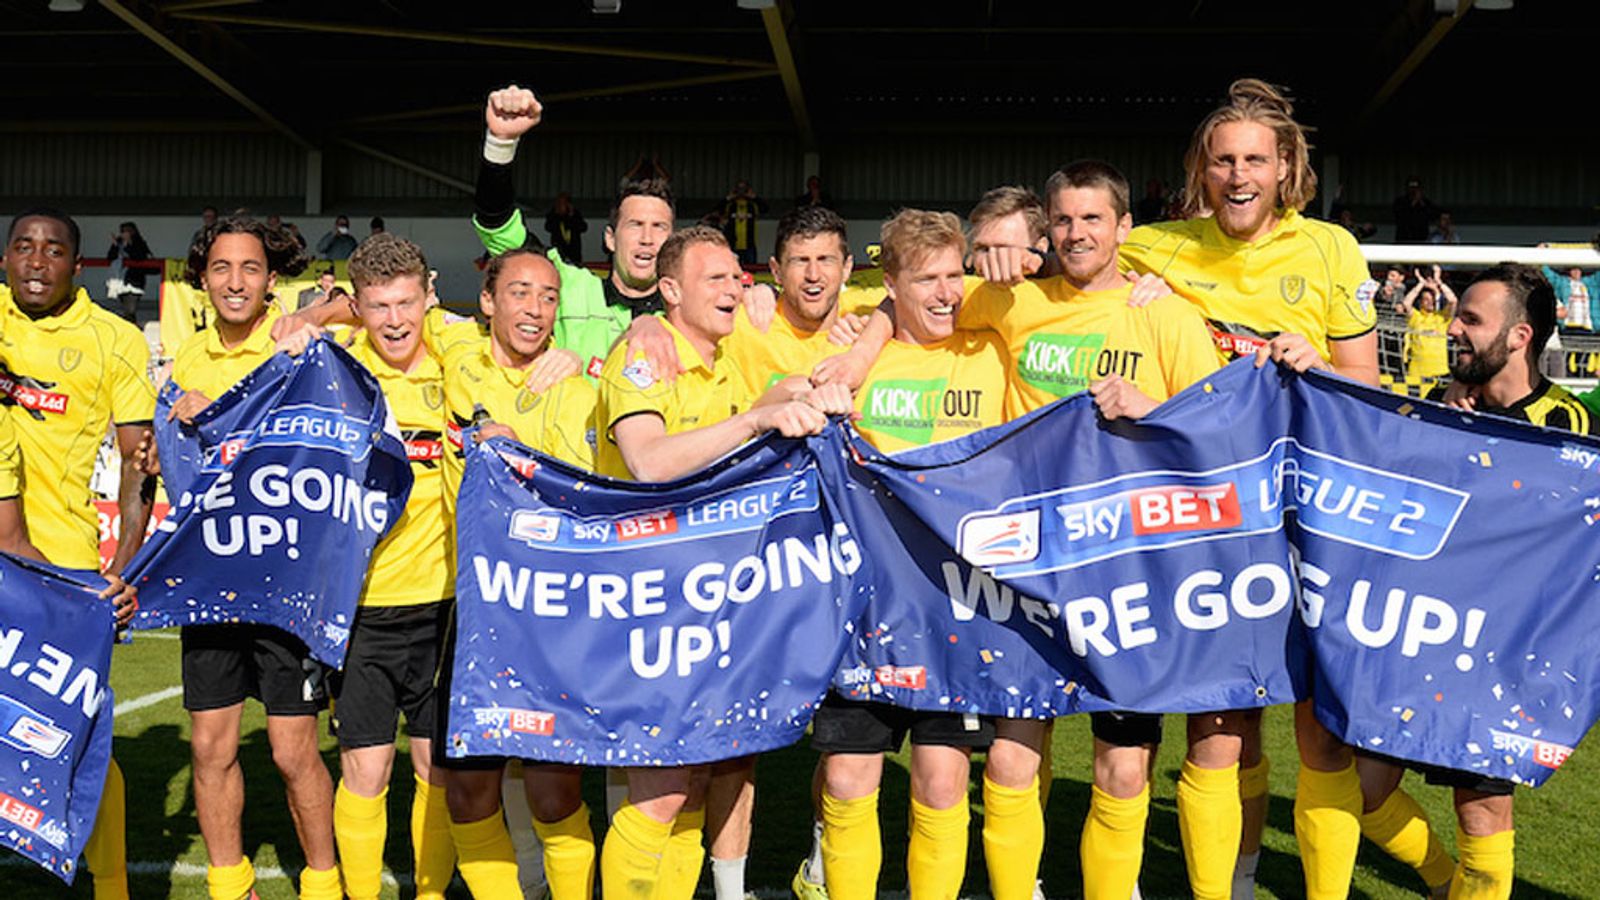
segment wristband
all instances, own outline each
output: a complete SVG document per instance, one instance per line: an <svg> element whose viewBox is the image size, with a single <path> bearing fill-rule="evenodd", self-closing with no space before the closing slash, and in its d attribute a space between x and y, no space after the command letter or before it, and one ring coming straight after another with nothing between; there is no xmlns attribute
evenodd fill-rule
<svg viewBox="0 0 1600 900"><path fill-rule="evenodd" d="M508 165L513 162L518 144L518 139L503 139L486 132L483 154L483 158L488 162L500 165Z"/></svg>

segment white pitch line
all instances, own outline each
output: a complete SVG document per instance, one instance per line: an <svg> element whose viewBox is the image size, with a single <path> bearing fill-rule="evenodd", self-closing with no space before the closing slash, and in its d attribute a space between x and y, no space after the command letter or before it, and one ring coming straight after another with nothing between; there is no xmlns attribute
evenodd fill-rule
<svg viewBox="0 0 1600 900"><path fill-rule="evenodd" d="M182 695L182 686L173 686L148 694L144 695L116 704L113 710L114 717L119 717Z"/></svg>

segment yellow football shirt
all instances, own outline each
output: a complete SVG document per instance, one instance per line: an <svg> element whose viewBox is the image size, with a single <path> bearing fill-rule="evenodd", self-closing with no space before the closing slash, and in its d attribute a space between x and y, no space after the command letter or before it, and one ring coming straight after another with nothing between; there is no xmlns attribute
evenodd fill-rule
<svg viewBox="0 0 1600 900"><path fill-rule="evenodd" d="M491 337L479 335L476 323L466 319L443 328L442 342L436 338L429 345L443 347L440 358L443 371L446 413L445 495L448 513L452 515L466 464L461 430L471 426L475 405L481 405L492 421L511 427L521 442L537 451L586 469L593 469L595 459L591 420L596 401L596 391L581 374L566 378L541 395L526 389L527 370L499 365L491 355Z"/></svg>
<svg viewBox="0 0 1600 900"><path fill-rule="evenodd" d="M153 420L155 395L148 373L149 348L142 334L130 324L95 305L83 288L60 315L34 320L17 309L8 290L0 286L0 316L5 320L0 341L0 401L12 407L12 419L22 457L23 510L33 544L53 563L71 568L97 570L100 566L98 517L90 484L99 447L110 425L146 424Z"/></svg>
<svg viewBox="0 0 1600 900"><path fill-rule="evenodd" d="M171 375L173 381L184 391L197 391L214 401L271 357L276 344L271 335L272 326L281 315L274 306L269 305L262 319L245 339L231 349L224 347L214 322L191 340L186 340L175 359Z"/></svg>
<svg viewBox="0 0 1600 900"><path fill-rule="evenodd" d="M1427 312L1417 307L1408 318L1405 338L1407 367L1407 375L1414 377L1439 377L1449 373L1447 331L1451 318L1440 311Z"/></svg>
<svg viewBox="0 0 1600 900"><path fill-rule="evenodd" d="M706 365L700 354L671 322L661 319L675 341L675 347L684 371L670 384L656 378L648 362L641 355L630 358L625 344L612 349L601 372L595 422L598 452L596 469L600 474L631 480L632 476L611 431L616 422L627 416L642 413L655 413L663 419L667 433L673 434L715 424L749 408L753 401L738 366L718 348L711 366Z"/></svg>
<svg viewBox="0 0 1600 900"><path fill-rule="evenodd" d="M746 391L752 397L758 397L774 384L790 375L809 375L817 363L850 348L830 343L827 330L808 332L796 327L778 310L768 331L762 332L751 323L742 304L736 310L734 331L722 341L720 348L724 358L732 361L741 373ZM846 298L841 296L840 314L870 315L876 308L876 302L864 302L857 305L846 305Z"/></svg>
<svg viewBox="0 0 1600 900"><path fill-rule="evenodd" d="M1219 363L1204 325L1194 307L1173 294L1140 308L1128 307L1129 285L1096 292L1081 291L1060 276L1014 285L984 284L967 297L957 315L962 329L988 329L998 334L1007 350L1010 376L1005 411L1008 420L1085 389L1091 384L1115 373L1159 403L1215 371Z"/></svg>
<svg viewBox="0 0 1600 900"><path fill-rule="evenodd" d="M409 373L398 370L382 359L365 330L356 334L349 348L352 355L370 370L379 381L391 415L400 430L413 474L413 485L404 512L374 551L360 605L378 607L412 605L433 602L454 595L454 560L447 541L444 510L444 452L443 431L445 420L442 366L430 355L425 355Z"/></svg>
<svg viewBox="0 0 1600 900"><path fill-rule="evenodd" d="M1005 422L1004 403L1007 390L1006 353L997 335L987 331L956 331L950 338L932 345L918 345L895 340L888 342L873 365L854 401L861 418L854 427L873 445L887 453L958 437Z"/></svg>
<svg viewBox="0 0 1600 900"><path fill-rule="evenodd" d="M11 422L11 412L9 407L0 407L0 501L16 498L21 492L20 452L14 427Z"/></svg>
<svg viewBox="0 0 1600 900"><path fill-rule="evenodd" d="M1149 224L1134 229L1120 251L1120 263L1139 272L1154 272L1167 280L1175 292L1193 302L1207 321L1224 361L1253 352L1264 340L1285 332L1303 335L1324 359L1331 360L1330 341L1359 337L1377 325L1373 298L1377 288L1354 237L1342 227L1305 217L1289 209L1268 234L1250 243L1225 236L1212 217Z"/></svg>

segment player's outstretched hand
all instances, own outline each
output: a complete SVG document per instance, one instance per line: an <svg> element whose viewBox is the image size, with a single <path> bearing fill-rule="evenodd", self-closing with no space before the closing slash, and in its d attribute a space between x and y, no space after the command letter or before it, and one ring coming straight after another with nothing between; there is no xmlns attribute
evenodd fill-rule
<svg viewBox="0 0 1600 900"><path fill-rule="evenodd" d="M561 381L582 372L582 362L576 354L569 350L548 347L535 361L529 369L525 385L530 393L541 394L553 387Z"/></svg>
<svg viewBox="0 0 1600 900"><path fill-rule="evenodd" d="M1123 418L1134 420L1141 419L1155 409L1159 404L1141 391L1136 386L1117 375L1112 375L1090 385L1088 389L1101 415L1108 420Z"/></svg>
<svg viewBox="0 0 1600 900"><path fill-rule="evenodd" d="M766 333L770 328L776 314L777 304L777 297L771 286L765 283L757 282L745 290L743 301L746 314L753 326L761 333Z"/></svg>
<svg viewBox="0 0 1600 900"><path fill-rule="evenodd" d="M137 591L119 575L109 575L107 587L98 594L103 599L108 598L112 600L117 628L124 628L130 623L138 608Z"/></svg>
<svg viewBox="0 0 1600 900"><path fill-rule="evenodd" d="M213 401L200 391L189 391L182 394L172 406L169 412L169 421L175 419L187 424L192 424L196 416L205 409L210 406Z"/></svg>
<svg viewBox="0 0 1600 900"><path fill-rule="evenodd" d="M758 433L776 430L781 436L793 438L819 434L827 423L826 415L804 401L796 400L753 410L757 417L755 422Z"/></svg>
<svg viewBox="0 0 1600 900"><path fill-rule="evenodd" d="M1284 333L1273 338L1257 350L1255 358L1255 365L1258 369L1269 360L1299 373L1314 369L1333 371L1332 366L1326 362L1303 335L1291 333Z"/></svg>
<svg viewBox="0 0 1600 900"><path fill-rule="evenodd" d="M845 313L838 316L834 325L830 330L828 338L830 343L840 346L852 346L865 330L869 319L864 316L849 313Z"/></svg>
<svg viewBox="0 0 1600 900"><path fill-rule="evenodd" d="M634 318L622 336L626 343L629 360L643 354L656 378L670 385L683 370L673 338L661 321L653 316L643 315Z"/></svg>
<svg viewBox="0 0 1600 900"><path fill-rule="evenodd" d="M1017 284L1043 268L1044 258L1031 247L997 246L975 251L970 258L974 272L985 281L1004 284Z"/></svg>
<svg viewBox="0 0 1600 900"><path fill-rule="evenodd" d="M160 476L160 468L159 449L151 429L146 429L141 433L140 442L135 451L135 462L141 474L149 477Z"/></svg>
<svg viewBox="0 0 1600 900"><path fill-rule="evenodd" d="M1169 284L1160 276L1150 273L1139 275L1129 272L1127 277L1132 286L1128 302L1128 307L1137 308L1146 306L1158 299L1173 293Z"/></svg>
<svg viewBox="0 0 1600 900"><path fill-rule="evenodd" d="M480 443L494 437L502 437L513 441L517 441L517 436L513 429L506 425L494 422L488 422L478 427L474 434L475 441Z"/></svg>

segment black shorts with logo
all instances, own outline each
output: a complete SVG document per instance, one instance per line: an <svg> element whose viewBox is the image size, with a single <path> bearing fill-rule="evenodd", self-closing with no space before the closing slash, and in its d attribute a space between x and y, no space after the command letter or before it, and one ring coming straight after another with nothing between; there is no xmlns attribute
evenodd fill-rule
<svg viewBox="0 0 1600 900"><path fill-rule="evenodd" d="M243 623L186 626L181 629L183 698L185 709L194 712L225 708L254 697L265 706L268 716L314 716L326 705L325 666L311 657L305 644L291 634L271 626Z"/></svg>
<svg viewBox="0 0 1600 900"><path fill-rule="evenodd" d="M913 745L945 746L982 749L988 747L994 739L993 718L971 714L906 709L884 703L846 699L831 689L818 708L812 720L812 748L821 752L860 754L897 751L909 733Z"/></svg>
<svg viewBox="0 0 1600 900"><path fill-rule="evenodd" d="M404 714L408 736L432 739L435 729L435 686L441 647L453 601L443 600L423 604L359 609L352 629L344 669L330 674L329 681L333 703L330 727L344 749L391 744L395 739L397 716Z"/></svg>
<svg viewBox="0 0 1600 900"><path fill-rule="evenodd" d="M1469 790L1488 795L1505 796L1513 794L1515 785L1511 781L1474 772L1449 768L1432 764L1413 762L1363 750L1357 749L1358 754L1381 760L1402 768L1408 768L1421 774L1427 784Z"/></svg>
<svg viewBox="0 0 1600 900"><path fill-rule="evenodd" d="M1115 747L1129 747L1160 744L1162 737L1163 715L1118 711L1114 712L1099 712L1091 714L1091 730L1094 737Z"/></svg>

